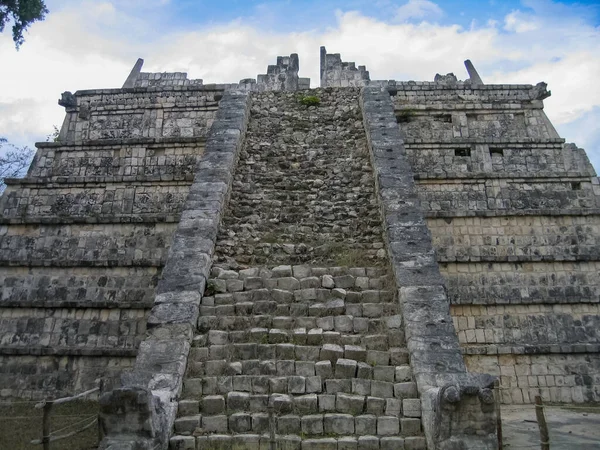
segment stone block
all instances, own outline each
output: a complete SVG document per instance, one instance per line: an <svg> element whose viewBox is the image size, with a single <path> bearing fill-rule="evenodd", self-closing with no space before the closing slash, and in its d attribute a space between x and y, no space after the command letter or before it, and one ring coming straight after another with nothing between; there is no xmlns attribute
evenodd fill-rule
<svg viewBox="0 0 600 450"><path fill-rule="evenodd" d="M287 394L287 390L288 382L287 377L269 377L269 392L276 394Z"/></svg>
<svg viewBox="0 0 600 450"><path fill-rule="evenodd" d="M193 433L196 428L200 426L201 422L201 417L203 416L196 414L198 415L182 417L176 419L174 424L175 432L178 434L184 434L188 435Z"/></svg>
<svg viewBox="0 0 600 450"><path fill-rule="evenodd" d="M173 436L169 442L169 450L196 450L196 439L192 436Z"/></svg>
<svg viewBox="0 0 600 450"><path fill-rule="evenodd" d="M353 330L353 317L348 315L343 315L339 316L334 316L334 327L335 331L343 333L351 333Z"/></svg>
<svg viewBox="0 0 600 450"><path fill-rule="evenodd" d="M356 437L350 436L343 436L338 439L338 450L357 450L358 443Z"/></svg>
<svg viewBox="0 0 600 450"><path fill-rule="evenodd" d="M250 414L246 413L233 413L229 418L229 428L231 432L238 433L243 433L248 432L252 430L252 418Z"/></svg>
<svg viewBox="0 0 600 450"><path fill-rule="evenodd" d="M227 361L223 359L224 360L216 360L206 361L205 366L206 374L209 376L217 376L224 375L227 367L228 366Z"/></svg>
<svg viewBox="0 0 600 450"><path fill-rule="evenodd" d="M336 397L335 395L326 394L318 395L318 402L319 412L331 412L335 411Z"/></svg>
<svg viewBox="0 0 600 450"><path fill-rule="evenodd" d="M352 359L361 362L365 362L366 360L367 351L364 347L355 345L344 345L344 357L348 359Z"/></svg>
<svg viewBox="0 0 600 450"><path fill-rule="evenodd" d="M307 331L306 342L309 345L322 345L323 341L323 329L321 328L314 328Z"/></svg>
<svg viewBox="0 0 600 450"><path fill-rule="evenodd" d="M303 434L310 435L319 435L323 434L323 415L319 414L314 414L312 415L308 415L302 416L301 421L301 429Z"/></svg>
<svg viewBox="0 0 600 450"><path fill-rule="evenodd" d="M355 415L363 413L365 402L365 397L361 395L357 395L342 393L338 393L336 396L336 410L339 412Z"/></svg>
<svg viewBox="0 0 600 450"><path fill-rule="evenodd" d="M405 450L404 442L404 438L395 436L393 437L382 437L380 440L380 450Z"/></svg>
<svg viewBox="0 0 600 450"><path fill-rule="evenodd" d="M425 437L405 437L404 442L405 446L405 450L427 450L427 446L426 442Z"/></svg>
<svg viewBox="0 0 600 450"><path fill-rule="evenodd" d="M190 416L195 415L199 413L199 400L180 400L178 404L178 411L177 409L178 416Z"/></svg>
<svg viewBox="0 0 600 450"><path fill-rule="evenodd" d="M320 354L320 360L328 360L334 363L340 358L343 358L344 353L344 349L340 345L330 344L323 344Z"/></svg>
<svg viewBox="0 0 600 450"><path fill-rule="evenodd" d="M379 397L383 398L394 397L394 384L389 382L373 380L371 383L371 395L375 397Z"/></svg>
<svg viewBox="0 0 600 450"><path fill-rule="evenodd" d="M225 415L215 415L213 416L202 416L202 425L203 431L210 433L227 433L228 429L228 417Z"/></svg>
<svg viewBox="0 0 600 450"><path fill-rule="evenodd" d="M317 277L308 277L300 279L300 287L303 289L316 288L320 288L321 286L321 280Z"/></svg>
<svg viewBox="0 0 600 450"><path fill-rule="evenodd" d="M339 392L351 392L351 380L347 379L329 379L325 381L325 389L328 394L335 394Z"/></svg>
<svg viewBox="0 0 600 450"><path fill-rule="evenodd" d="M335 287L335 283L333 277L330 275L323 275L321 278L321 286L324 288L328 289L332 289Z"/></svg>
<svg viewBox="0 0 600 450"><path fill-rule="evenodd" d="M402 399L402 409L404 417L411 417L416 418L421 417L421 403L419 399Z"/></svg>
<svg viewBox="0 0 600 450"><path fill-rule="evenodd" d="M416 398L418 395L417 386L415 382L406 382L402 383L398 383L394 384L394 396L401 399L410 398Z"/></svg>
<svg viewBox="0 0 600 450"><path fill-rule="evenodd" d="M372 414L378 416L383 415L385 409L386 403L385 399L376 397L367 397L366 402L366 414Z"/></svg>
<svg viewBox="0 0 600 450"><path fill-rule="evenodd" d="M401 429L401 433L405 436L413 436L421 434L421 420L417 418L401 418L400 421Z"/></svg>
<svg viewBox="0 0 600 450"><path fill-rule="evenodd" d="M227 450L231 449L232 441L232 436L225 434L214 434L209 436L208 437L208 444L207 448L214 449L223 450Z"/></svg>
<svg viewBox="0 0 600 450"><path fill-rule="evenodd" d="M297 360L304 361L318 361L320 354L320 347L316 346L308 346L296 345L295 352L295 356Z"/></svg>
<svg viewBox="0 0 600 450"><path fill-rule="evenodd" d="M358 439L358 450L379 450L379 438L376 436L359 436Z"/></svg>
<svg viewBox="0 0 600 450"><path fill-rule="evenodd" d="M373 369L373 378L374 380L390 382L394 382L395 378L395 366L375 366Z"/></svg>
<svg viewBox="0 0 600 450"><path fill-rule="evenodd" d="M332 438L324 438L320 439L307 439L302 441L302 445L301 450L337 450L337 443L336 439Z"/></svg>
<svg viewBox="0 0 600 450"><path fill-rule="evenodd" d="M290 376L294 375L295 371L295 364L294 360L279 360L281 361L277 361L276 365L277 369L277 374L281 376Z"/></svg>
<svg viewBox="0 0 600 450"><path fill-rule="evenodd" d="M336 288L341 288L346 289L353 288L355 283L355 278L351 275L343 275L341 276L337 276L333 278L334 283Z"/></svg>
<svg viewBox="0 0 600 450"><path fill-rule="evenodd" d="M253 394L255 395L250 395L249 400L249 411L266 411L268 403L269 396L265 394Z"/></svg>
<svg viewBox="0 0 600 450"><path fill-rule="evenodd" d="M326 379L332 377L333 373L332 364L330 360L325 360L327 361L319 361L315 363L315 371L316 375L321 377L322 379Z"/></svg>
<svg viewBox="0 0 600 450"><path fill-rule="evenodd" d="M373 415L361 415L355 417L355 434L360 436L363 435L371 435L376 434L377 426L377 417Z"/></svg>
<svg viewBox="0 0 600 450"><path fill-rule="evenodd" d="M376 366L376 365L381 366L385 366L389 365L390 360L389 353L384 351L372 350L367 350L367 357L366 362L369 364Z"/></svg>
<svg viewBox="0 0 600 450"><path fill-rule="evenodd" d="M300 417L296 415L283 415L277 417L277 432L280 434L296 434L300 433L301 427Z"/></svg>
<svg viewBox="0 0 600 450"><path fill-rule="evenodd" d="M334 329L334 320L332 316L328 315L323 317L319 317L315 319L316 326L320 328L325 332L326 331L330 331ZM324 335L323 337L323 342L324 340Z"/></svg>
<svg viewBox="0 0 600 450"><path fill-rule="evenodd" d="M255 450L260 450L260 436L257 434L241 434L243 435L232 436L231 439L232 450L234 449ZM208 448L208 445L204 446L198 445L197 449L201 449Z"/></svg>
<svg viewBox="0 0 600 450"><path fill-rule="evenodd" d="M243 411L248 410L250 394L246 392L231 392L227 394L227 407L229 411Z"/></svg>
<svg viewBox="0 0 600 450"><path fill-rule="evenodd" d="M300 289L300 283L297 278L291 277L282 277L277 280L277 288L282 290L293 291Z"/></svg>
<svg viewBox="0 0 600 450"><path fill-rule="evenodd" d="M315 375L315 363L312 361L296 361L295 364L296 375L304 377L309 377Z"/></svg>
<svg viewBox="0 0 600 450"><path fill-rule="evenodd" d="M200 403L200 411L205 415L215 415L223 413L225 410L225 398L221 395L208 395L201 398Z"/></svg>
<svg viewBox="0 0 600 450"><path fill-rule="evenodd" d="M371 365L363 362L358 362L357 369L357 378L365 379L369 380L372 378L373 368Z"/></svg>
<svg viewBox="0 0 600 450"><path fill-rule="evenodd" d="M229 342L228 337L228 332L224 331L212 330L210 330L208 334L208 343L211 345L224 345L228 343Z"/></svg>
<svg viewBox="0 0 600 450"><path fill-rule="evenodd" d="M293 394L304 394L306 390L305 378L300 376L290 376L288 379L288 393Z"/></svg>
<svg viewBox="0 0 600 450"><path fill-rule="evenodd" d="M292 275L292 266L284 265L279 265L281 266L274 267L271 271L273 277L276 278L291 277Z"/></svg>
<svg viewBox="0 0 600 450"><path fill-rule="evenodd" d="M355 394L365 396L370 396L371 390L371 382L372 381L358 378L354 378L356 379L352 379L352 393Z"/></svg>
<svg viewBox="0 0 600 450"><path fill-rule="evenodd" d="M302 440L300 436L292 435L286 435L284 436L277 436L276 441L276 446L278 450L301 450Z"/></svg>
<svg viewBox="0 0 600 450"><path fill-rule="evenodd" d="M245 375L241 375L233 377L233 390L241 392L252 392L252 380L251 376Z"/></svg>
<svg viewBox="0 0 600 450"><path fill-rule="evenodd" d="M324 414L324 430L325 434L342 435L350 435L354 434L354 417L349 414Z"/></svg>
<svg viewBox="0 0 600 450"><path fill-rule="evenodd" d="M396 366L395 371L395 380L397 383L400 382L408 382L412 380L412 372L410 366L404 365L406 366Z"/></svg>
<svg viewBox="0 0 600 450"><path fill-rule="evenodd" d="M269 417L268 413L252 413L251 417L252 423L252 431L256 433L265 433L269 431L270 422L269 421Z"/></svg>
<svg viewBox="0 0 600 450"><path fill-rule="evenodd" d="M377 434L380 436L389 436L398 435L400 431L399 419L397 417L381 416L377 418Z"/></svg>
<svg viewBox="0 0 600 450"><path fill-rule="evenodd" d="M302 414L313 414L319 412L318 403L318 398L316 394L310 394L294 397L294 408L297 413Z"/></svg>
<svg viewBox="0 0 600 450"><path fill-rule="evenodd" d="M320 393L322 390L322 381L320 376L312 376L306 378L306 393Z"/></svg>
<svg viewBox="0 0 600 450"><path fill-rule="evenodd" d="M385 407L385 414L389 416L393 416L400 417L402 410L402 402L400 399L392 398L386 398L385 401L386 402Z"/></svg>
<svg viewBox="0 0 600 450"><path fill-rule="evenodd" d="M288 395L278 394L272 394L269 399L269 405L271 405L276 413L281 414L287 414L292 412L293 408L293 402L292 398Z"/></svg>
<svg viewBox="0 0 600 450"><path fill-rule="evenodd" d="M356 376L357 366L357 361L343 358L341 358L336 361L335 366L335 374L336 378L353 378Z"/></svg>

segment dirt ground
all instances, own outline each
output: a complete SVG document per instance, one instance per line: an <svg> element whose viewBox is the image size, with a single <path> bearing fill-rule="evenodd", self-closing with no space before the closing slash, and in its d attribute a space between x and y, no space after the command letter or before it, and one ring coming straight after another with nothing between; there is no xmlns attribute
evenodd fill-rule
<svg viewBox="0 0 600 450"><path fill-rule="evenodd" d="M42 425L42 409L34 409L34 403L21 403L10 405L0 402L0 450L41 450L43 446L30 444L31 439L41 439ZM52 409L51 419L51 431L59 435L65 434L82 427L89 423L97 415L98 407L97 402L75 402L62 405L59 405ZM98 442L98 429L95 423L92 427L81 433L59 441L51 442L50 450L83 450L96 449Z"/></svg>
<svg viewBox="0 0 600 450"><path fill-rule="evenodd" d="M546 406L545 411L550 437L550 450L600 450L600 406L591 407L577 406L572 407ZM530 405L517 406L513 405L502 405L503 450L527 450L540 449L540 439L534 406Z"/></svg>

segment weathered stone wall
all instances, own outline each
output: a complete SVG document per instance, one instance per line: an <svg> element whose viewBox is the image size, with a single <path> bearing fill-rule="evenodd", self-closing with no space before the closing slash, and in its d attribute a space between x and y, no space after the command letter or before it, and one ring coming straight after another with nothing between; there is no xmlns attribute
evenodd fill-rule
<svg viewBox="0 0 600 450"><path fill-rule="evenodd" d="M500 376L503 403L533 402L536 393L548 401L565 402L599 401L598 388L594 376L600 340L596 330L600 321L598 271L600 258L599 229L600 185L585 153L572 144L564 144L543 112L542 99L549 95L543 82L534 87L525 85L470 86L465 83L396 83L389 88L393 95L397 120L416 174L418 194L448 288L455 324L468 368ZM538 380L539 364L546 364L543 375L551 374L548 383L555 383L553 375L569 374L568 382L560 379L561 387Z"/></svg>
<svg viewBox="0 0 600 450"><path fill-rule="evenodd" d="M110 181L122 179L126 181L143 180L165 181L180 180L192 180L195 166L204 149L204 143L195 139L188 144L180 139L164 139L157 142L153 139L142 140L138 142L127 141L110 145L85 145L81 143L70 145L55 143L38 144L38 148L47 149L39 155L39 159L31 168L27 178L44 178L52 177L58 180L79 181Z"/></svg>
<svg viewBox="0 0 600 450"><path fill-rule="evenodd" d="M479 217L429 218L428 225L434 236L433 240L440 262L462 261L466 262L489 261L493 262L512 261L534 262L539 261L593 261L597 259L600 248L600 216L518 216L510 215L503 217Z"/></svg>
<svg viewBox="0 0 600 450"><path fill-rule="evenodd" d="M0 284L2 288L0 296L0 306L29 307L39 305L47 307L96 307L100 308L119 307L125 308L129 307L146 308L151 306L153 293L160 274L160 266L150 267L121 266L113 267L69 267L67 277L63 268L57 267L36 267L34 271L30 267L12 266L3 268L0 274Z"/></svg>
<svg viewBox="0 0 600 450"><path fill-rule="evenodd" d="M523 261L519 262L441 263L441 270L447 281L450 297L453 304L501 305L506 304L537 304L596 303L600 301L600 289L597 276L600 266L599 261Z"/></svg>
<svg viewBox="0 0 600 450"><path fill-rule="evenodd" d="M205 137L214 119L223 88L217 88L210 86L166 86L161 88L85 90L70 94L60 102L67 108L67 115L60 136L61 142L78 142L84 140L101 140L172 137Z"/></svg>
<svg viewBox="0 0 600 450"><path fill-rule="evenodd" d="M340 54L328 54L325 47L320 47L320 85L322 88L329 87L362 87L370 84L370 76L365 66L358 66L353 62L343 62Z"/></svg>
<svg viewBox="0 0 600 450"><path fill-rule="evenodd" d="M512 404L533 403L537 395L541 396L544 402L561 403L593 403L598 402L598 396L594 394L599 390L597 375L600 370L600 358L597 348L581 353L566 353L562 349L560 353L530 354L474 355L467 356L469 370L484 371L499 377L502 383L501 400L503 404Z"/></svg>
<svg viewBox="0 0 600 450"><path fill-rule="evenodd" d="M582 150L570 145L555 141L546 141L542 143L527 142L511 139L502 144L494 144L462 142L452 143L412 143L406 145L407 153L417 179L472 178L504 178L508 176L531 177L582 177L589 183L589 176L594 176L595 172Z"/></svg>
<svg viewBox="0 0 600 450"><path fill-rule="evenodd" d="M321 99L318 107L307 107L300 104L294 93L276 95L272 92L253 95L252 113L256 120L251 121L241 155L242 160L234 178L234 188L217 244L217 264L233 260L240 264L306 263L346 265L366 262L377 263L385 261L380 218L374 193L374 186L358 101L358 90L352 89L343 90L321 89L310 92Z"/></svg>
<svg viewBox="0 0 600 450"><path fill-rule="evenodd" d="M60 267L85 266L160 266L164 264L175 224L126 224L80 225L0 225L0 264L15 266L56 266Z"/></svg>
<svg viewBox="0 0 600 450"><path fill-rule="evenodd" d="M423 180L419 181L419 196L423 209L434 216L506 215L523 214L557 214L564 213L579 214L592 207L596 212L600 206L598 195L590 178L584 179L578 177L572 178L525 180L517 178L503 179L471 179Z"/></svg>
<svg viewBox="0 0 600 450"><path fill-rule="evenodd" d="M93 184L85 183L73 183L48 185L20 183L22 188L10 192L2 203L3 211L3 222L26 217L26 222L51 222L61 218L68 222L82 221L87 223L94 222L140 222L161 220L174 223L180 216L181 208L189 191L189 182L169 182L158 185L151 182L130 182L126 184L100 183Z"/></svg>
<svg viewBox="0 0 600 450"><path fill-rule="evenodd" d="M135 360L134 356L125 357L121 354L117 356L104 356L100 355L88 356L55 356L24 355L18 356L4 355L0 356L0 397L4 399L11 398L39 400L50 397L57 398L68 396L87 390L96 384L99 374L109 378L115 377L132 367Z"/></svg>
<svg viewBox="0 0 600 450"><path fill-rule="evenodd" d="M0 202L0 280L0 314L1 320L0 353L7 366L0 390L3 396L30 396L41 397L74 394L73 389L89 389L99 377L116 377L123 368L130 367L146 332L146 325L161 271L166 262L169 248L206 142L206 136L224 89L176 84L177 77L166 77L169 83L148 88L84 91L64 95L60 102L68 111L58 142L40 144L26 179L8 181L8 187ZM44 358L45 368L67 363L72 370L58 377L48 376L45 382L40 381L51 369L30 370L32 358Z"/></svg>

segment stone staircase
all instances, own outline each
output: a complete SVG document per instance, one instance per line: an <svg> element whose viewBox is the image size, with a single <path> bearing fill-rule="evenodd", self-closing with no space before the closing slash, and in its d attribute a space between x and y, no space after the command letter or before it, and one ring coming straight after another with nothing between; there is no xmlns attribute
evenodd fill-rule
<svg viewBox="0 0 600 450"><path fill-rule="evenodd" d="M237 271L214 268L202 305L198 328L188 362L188 369L171 444L172 449L269 448L271 426L276 435L277 448L294 449L425 449L425 441L421 431L420 403L409 365L397 300L391 287L393 283L384 268L319 268L307 266L279 266L272 269L252 268ZM271 425L269 415L270 410L274 417Z"/></svg>

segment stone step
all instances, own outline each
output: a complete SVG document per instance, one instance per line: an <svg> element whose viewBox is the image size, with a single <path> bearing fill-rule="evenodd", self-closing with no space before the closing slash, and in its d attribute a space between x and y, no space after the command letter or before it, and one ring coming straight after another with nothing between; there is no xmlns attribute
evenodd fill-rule
<svg viewBox="0 0 600 450"><path fill-rule="evenodd" d="M264 360L254 359L231 362L226 360L209 360L204 362L190 361L187 372L188 378L213 377L280 376L320 377L323 381L332 378L374 380L399 383L412 381L412 374L409 365L394 366L369 364L342 358L333 363L328 360L319 361L315 363L311 360L300 361L290 360Z"/></svg>
<svg viewBox="0 0 600 450"><path fill-rule="evenodd" d="M259 278L247 278L243 280L216 280L210 285L208 293L204 296L202 304L208 306L229 305L252 302L270 301L280 304L291 304L299 302L318 303L324 303L334 300L341 300L348 304L392 303L398 305L393 291L378 289L351 290L344 288L328 288L316 286L317 282L311 283L299 283L293 278L264 279ZM257 287L260 286L271 285L278 281L280 287ZM302 280L318 280L317 277L310 277ZM214 295L209 293L214 290Z"/></svg>
<svg viewBox="0 0 600 450"><path fill-rule="evenodd" d="M301 307L295 316L296 309L293 305L289 307L282 305L276 309L274 313L253 314L250 308L245 311L244 305L228 305L212 307L201 306L197 325L199 333L205 333L211 330L244 331L252 328L281 329L289 332L298 329L307 329L307 334L310 329L321 329L325 331L332 331L337 330L348 333L369 333L373 334L391 331L395 332L403 328L402 320L395 307L383 308L379 307L386 304L373 304L377 306L362 310L363 317L347 314L345 309L338 315L306 316ZM365 312L371 317L364 317Z"/></svg>
<svg viewBox="0 0 600 450"><path fill-rule="evenodd" d="M312 437L302 439L302 435L285 435L276 437L275 446L277 450L405 450L426 450L427 446L424 436L418 435L406 435L402 432L400 436L378 436L367 434L358 436ZM269 433L257 434L241 433L236 435L220 434L215 434L195 436L175 435L170 440L169 450L194 450L198 449L217 450L271 450ZM367 431L367 433L376 433L377 427ZM407 422L405 426L410 428L411 424ZM402 423L399 428L402 430Z"/></svg>
<svg viewBox="0 0 600 450"><path fill-rule="evenodd" d="M323 378L318 375L314 376L284 375L233 375L231 376L205 376L185 379L182 397L188 400L197 400L203 395L228 395L233 392L244 393L245 396L251 395L264 395L271 393L295 395L316 394L348 394L365 397L397 398L395 399L416 398L417 392L415 383L411 381L403 382L386 381L366 378Z"/></svg>
<svg viewBox="0 0 600 450"><path fill-rule="evenodd" d="M244 279L250 277L275 278L292 277L299 279L315 276L320 277L324 276L339 277L350 275L355 278L360 277L374 278L381 277L390 277L388 269L381 267L318 267L306 265L280 265L270 269L265 267L236 270L225 269L215 265L211 270L210 279ZM346 283L347 279L342 281Z"/></svg>
<svg viewBox="0 0 600 450"><path fill-rule="evenodd" d="M380 436L417 436L422 434L419 417L403 417L396 415L379 414L322 413L310 411L304 414L295 414L292 410L274 414L275 432L280 435L300 434L307 439L321 436L352 435L363 435L369 433L375 433ZM198 414L180 417L175 420L175 433L182 435L218 433L228 434L247 433L252 432L258 434L269 432L269 413L241 411L229 414L216 414L212 415Z"/></svg>
<svg viewBox="0 0 600 450"><path fill-rule="evenodd" d="M243 279L210 279L207 283L207 290L204 296L207 302L218 304L232 304L253 301L274 301L280 303L292 303L296 301L324 302L334 299L341 299L349 303L374 303L395 302L394 291L384 289L372 288L372 286L381 286L383 282L367 278L363 280L357 279L348 283L353 283L357 286L341 287L335 287L334 277L320 281L319 277L310 277L299 279L293 277L273 278L250 277Z"/></svg>
<svg viewBox="0 0 600 450"><path fill-rule="evenodd" d="M212 360L225 360L230 362L252 360L265 360L330 361L334 365L338 359L343 358L375 365L386 366L390 365L395 366L408 364L408 353L405 347L386 347L386 350L381 350L367 346L342 343L341 338L332 343L325 343L321 345L271 344L251 343L253 342L220 345L200 346L193 346L190 350L189 358L190 362L204 362Z"/></svg>
<svg viewBox="0 0 600 450"><path fill-rule="evenodd" d="M317 345L330 344L364 346L366 350L380 350L390 346L394 347L403 346L404 342L400 326L391 328L387 326L394 319L389 319L386 324L357 319L350 316L341 316L326 320L320 320L316 323L323 326L307 329L303 327L299 328L293 328L292 318L286 317L275 317L270 320L275 325L290 326L286 328L248 327L240 330L225 330L212 327L207 331L196 335L193 342L193 346L199 347L203 346L207 347L246 343L263 344ZM205 321L199 331L204 331ZM214 320L219 320L216 315ZM396 323L400 323L399 318Z"/></svg>

